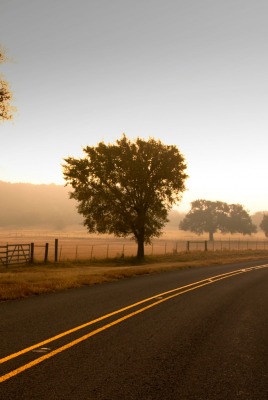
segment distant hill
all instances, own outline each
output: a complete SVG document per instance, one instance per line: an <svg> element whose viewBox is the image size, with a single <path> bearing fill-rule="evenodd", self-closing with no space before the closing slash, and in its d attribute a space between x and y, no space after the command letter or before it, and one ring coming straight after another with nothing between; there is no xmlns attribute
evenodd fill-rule
<svg viewBox="0 0 268 400"><path fill-rule="evenodd" d="M75 201L69 199L68 193L70 189L64 186L52 184L48 185L43 184L38 185L23 183L9 183L0 181L0 227L13 227L17 228L28 227L45 227L53 229L63 229L70 225L82 224L82 217L77 213Z"/></svg>
<svg viewBox="0 0 268 400"><path fill-rule="evenodd" d="M64 230L74 226L82 228L83 222L82 216L78 214L76 209L77 201L69 199L68 192L72 189L62 185L48 184L40 184L40 185L24 183L11 183L0 181L0 228L29 228L59 230ZM179 221L185 216L174 209L170 211L169 216L170 221L166 224L166 229L171 230L178 230Z"/></svg>

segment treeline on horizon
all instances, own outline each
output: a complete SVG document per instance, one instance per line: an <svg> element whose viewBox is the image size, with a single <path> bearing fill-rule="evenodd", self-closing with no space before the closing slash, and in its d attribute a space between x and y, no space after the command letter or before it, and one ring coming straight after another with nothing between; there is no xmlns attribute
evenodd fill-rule
<svg viewBox="0 0 268 400"><path fill-rule="evenodd" d="M25 228L29 227L42 228L61 230L65 229L69 226L78 225L83 225L82 217L77 213L75 201L69 199L68 193L71 189L62 185L48 184L12 183L0 181L0 228Z"/></svg>
<svg viewBox="0 0 268 400"><path fill-rule="evenodd" d="M3 228L44 228L54 230L65 230L72 227L83 228L83 218L77 211L75 201L69 199L68 193L72 189L63 185L47 184L13 183L0 181L0 229ZM185 213L174 210L169 213L169 221L166 226L167 229L178 229L179 222L184 218ZM251 215L252 221L258 228L263 216L264 210Z"/></svg>
<svg viewBox="0 0 268 400"><path fill-rule="evenodd" d="M13 183L0 181L0 228L8 228L13 229L22 228L43 228L53 230L65 230L69 228L84 229L82 216L77 212L76 205L76 201L69 199L69 194L70 188L63 185L48 184ZM170 229L178 229L178 224L183 218L185 214L172 210L169 216L171 221L166 225Z"/></svg>

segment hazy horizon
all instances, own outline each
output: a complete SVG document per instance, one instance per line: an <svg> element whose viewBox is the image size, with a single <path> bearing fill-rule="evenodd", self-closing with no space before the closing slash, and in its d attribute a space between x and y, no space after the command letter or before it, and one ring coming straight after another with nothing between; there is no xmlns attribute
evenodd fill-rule
<svg viewBox="0 0 268 400"><path fill-rule="evenodd" d="M124 133L131 139L138 137L160 139L163 143L176 145L185 157L188 167L187 189L177 210L188 211L190 202L200 198L241 204L252 213L268 209L268 187L266 183L267 159L266 155L268 119L267 114L268 86L267 20L268 4L265 0L227 0L223 2L212 0L136 0L93 1L49 0L45 2L39 0L2 0L0 7L0 30L1 44L12 61L0 66L0 71L11 86L15 99L14 104L18 110L13 121L0 125L1 148L0 167L0 180L7 182L24 182L36 184L64 184L61 168L64 157L72 156L77 157L83 156L82 147L95 145L101 141L113 142Z"/></svg>
<svg viewBox="0 0 268 400"><path fill-rule="evenodd" d="M77 201L69 199L69 194L70 188L62 185L52 184L13 183L0 181L0 229L26 229L30 227L32 229L66 230L70 230L75 226L81 230L87 231L83 224L83 217L77 212ZM169 213L169 221L164 228L179 230L178 225L181 220L184 216L184 214L172 209Z"/></svg>

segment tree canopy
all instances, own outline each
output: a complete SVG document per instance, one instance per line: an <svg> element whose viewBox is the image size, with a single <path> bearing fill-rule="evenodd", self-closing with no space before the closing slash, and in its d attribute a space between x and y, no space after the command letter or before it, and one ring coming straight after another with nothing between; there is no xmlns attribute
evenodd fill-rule
<svg viewBox="0 0 268 400"><path fill-rule="evenodd" d="M213 235L218 231L225 233L237 233L248 234L255 233L257 229L255 225L252 222L251 218L246 210L239 204L229 204L219 201L211 201L202 199L200 200L196 200L191 203L191 209L179 225L180 229L193 232L199 234L206 232L209 233L209 240L213 240L214 236Z"/></svg>
<svg viewBox="0 0 268 400"><path fill-rule="evenodd" d="M13 115L13 113L15 109L10 103L13 98L13 96L10 90L8 82L0 75L0 121L12 119ZM0 64L6 61L7 61L7 59L5 55L3 50L0 47Z"/></svg>
<svg viewBox="0 0 268 400"><path fill-rule="evenodd" d="M163 144L151 138L147 141L139 138L131 142L125 135L114 144L106 144L102 141L95 147L84 147L85 158L77 159L71 157L64 159L63 171L65 180L74 190L69 197L78 200L78 212L84 216L84 224L91 233L109 233L119 237L130 237L136 240L138 247L137 258L144 258L144 243L150 243L152 238L160 235L163 227L168 220L167 215L173 204L179 201L182 193L185 189L184 183L187 177L185 172L186 164L183 156L176 146Z"/></svg>

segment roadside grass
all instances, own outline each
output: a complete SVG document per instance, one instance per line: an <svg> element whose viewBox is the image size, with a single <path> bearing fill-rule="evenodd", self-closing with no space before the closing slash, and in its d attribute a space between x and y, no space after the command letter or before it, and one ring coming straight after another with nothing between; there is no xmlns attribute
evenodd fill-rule
<svg viewBox="0 0 268 400"><path fill-rule="evenodd" d="M242 251L226 251L204 252L198 251L173 254L169 254L161 256L147 256L142 263L138 263L136 258L131 257L85 261L68 261L56 263L37 263L18 266L0 267L0 301L23 298L34 295L79 287L87 285L92 285L135 276L153 273L157 273L170 270L206 266L220 265L239 262L257 260L268 260L268 250L244 250Z"/></svg>

